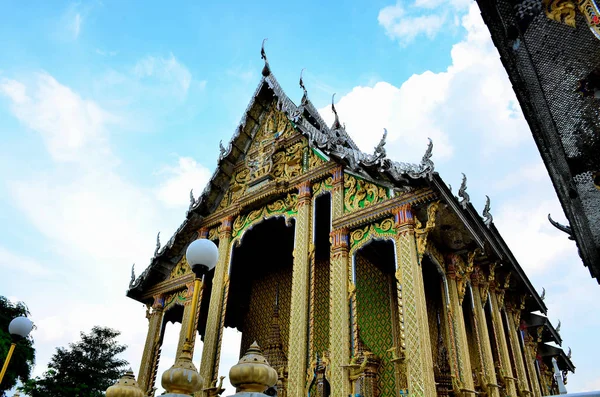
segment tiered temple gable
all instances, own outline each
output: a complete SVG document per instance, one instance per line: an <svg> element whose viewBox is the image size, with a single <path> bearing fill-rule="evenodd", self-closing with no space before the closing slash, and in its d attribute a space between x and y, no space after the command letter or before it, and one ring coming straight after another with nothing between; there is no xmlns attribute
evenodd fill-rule
<svg viewBox="0 0 600 397"><path fill-rule="evenodd" d="M466 177L456 198L434 169L431 140L419 164L396 162L386 157L384 136L372 155L361 152L351 139L336 114L332 127L326 126L305 92L298 106L288 98L273 75L265 56L264 74L230 143L221 149L218 166L200 198L192 199L184 222L163 248L159 245L148 268L137 278L133 275L127 295L147 305L149 328L138 379L147 396L153 395L166 320L182 322L182 331L195 316L197 329L204 343L200 373L208 382L203 393L213 397L221 388L216 385L224 326L242 331L242 353L256 340L274 361L280 381L272 392L280 396L346 396L352 393L364 396L437 395L552 395L559 389L552 372L553 357L563 372L575 370L567 354L545 342L562 343L558 334L544 315L548 310L495 227L487 204L483 219L468 200ZM219 246L218 266L204 278L198 316L190 314L193 275L183 257L187 246L198 237L211 239Z"/></svg>

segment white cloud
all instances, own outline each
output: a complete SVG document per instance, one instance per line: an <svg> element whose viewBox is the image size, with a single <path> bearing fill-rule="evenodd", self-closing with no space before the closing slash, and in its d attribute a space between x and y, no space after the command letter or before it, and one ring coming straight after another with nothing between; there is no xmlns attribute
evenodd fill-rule
<svg viewBox="0 0 600 397"><path fill-rule="evenodd" d="M177 166L164 166L158 175L165 175L169 178L161 184L157 191L157 197L166 205L170 207L188 207L190 202L189 195L190 189L194 189L194 196L198 198L211 175L211 173L209 169L197 163L194 159L187 157L180 157Z"/></svg>
<svg viewBox="0 0 600 397"><path fill-rule="evenodd" d="M399 40L401 44L407 44L411 42L418 36L422 34L431 39L435 37L438 32L443 28L445 22L446 16L442 14L436 14L412 16L407 14L406 10L399 3L392 6L388 6L380 10L378 17L379 24L384 27L388 36Z"/></svg>
<svg viewBox="0 0 600 397"><path fill-rule="evenodd" d="M452 63L445 72L435 73L429 71L411 76L399 88L382 81L370 87L356 87L349 93L341 98L336 106L342 122L346 123L348 131L363 151L370 152L379 141L383 127L388 129L388 153L390 157L405 160L418 161L425 148L427 137L433 138L435 147L434 154L436 161L445 161L454 155L456 142L470 145L483 143L482 148L476 152L491 157L500 149L515 146L528 138L529 134L508 79L479 14L477 6L473 3L468 14L462 18L462 24L467 32L466 38L451 48ZM321 113L330 124L334 117L328 108L322 108Z"/></svg>
<svg viewBox="0 0 600 397"><path fill-rule="evenodd" d="M472 0L415 0L414 4L407 5L399 1L394 5L387 6L381 9L378 15L378 23L385 28L386 33L390 38L398 40L401 45L407 45L412 42L418 37L422 35L430 39L434 38L442 31L447 31L453 25L458 26L458 17L472 4Z"/></svg>
<svg viewBox="0 0 600 397"><path fill-rule="evenodd" d="M152 77L157 79L161 82L172 86L175 91L179 92L182 97L186 96L192 82L192 76L187 67L178 61L172 53L168 58L148 56L138 61L134 67L133 71L136 76L141 79Z"/></svg>
<svg viewBox="0 0 600 397"><path fill-rule="evenodd" d="M0 92L9 99L12 113L21 123L39 134L51 155L49 164L36 171L17 165L11 170L7 170L6 187L13 205L41 235L50 252L45 252L50 259L41 263L33 252L31 259L0 247L0 267L16 273L26 273L19 278L33 284L22 298L28 305L38 327L35 333L38 365L33 373L40 376L56 346L64 346L78 338L80 331L89 331L93 325L105 325L122 331L121 341L130 346L124 356L137 371L147 329L143 306L125 297L132 262L136 262L138 275L146 266L153 251L156 232L160 230L167 239L181 222L186 211L170 207L179 205L179 191L187 206L190 187L195 187L198 195L209 175L206 168L191 158L183 158L175 165L156 164L164 183L158 187L136 184L123 175L119 158L110 150L110 137L105 128L116 119L93 100L84 98L46 73L42 73L33 77L32 83L5 79L0 82ZM60 274L60 281L48 279L47 274ZM148 170L148 177L155 177L156 170ZM55 304L58 296L67 304Z"/></svg>
<svg viewBox="0 0 600 397"><path fill-rule="evenodd" d="M41 134L53 159L60 161L75 161L81 154L86 155L87 149L105 146L106 125L117 122L117 118L105 111L93 101L84 99L67 87L59 83L49 74L43 72L36 75L33 83L28 86L16 80L3 79L0 83L0 93L8 97L12 101L11 112L26 126Z"/></svg>

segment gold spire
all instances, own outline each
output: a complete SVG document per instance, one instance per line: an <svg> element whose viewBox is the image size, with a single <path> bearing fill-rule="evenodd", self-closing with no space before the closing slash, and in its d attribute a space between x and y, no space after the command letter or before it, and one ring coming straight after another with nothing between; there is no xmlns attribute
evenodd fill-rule
<svg viewBox="0 0 600 397"><path fill-rule="evenodd" d="M139 387L136 381L131 369L129 369L114 385L109 387L106 391L106 397L143 397L144 395L143 391Z"/></svg>
<svg viewBox="0 0 600 397"><path fill-rule="evenodd" d="M186 342L179 357L175 361L174 365L163 373L161 380L162 387L169 393L178 394L191 395L202 389L204 383L202 378L199 374L192 361L191 346L189 342Z"/></svg>
<svg viewBox="0 0 600 397"><path fill-rule="evenodd" d="M278 379L277 373L269 364L262 354L260 347L255 340L244 356L240 359L238 363L230 369L229 376L231 384L236 388L238 393L245 392L251 392L262 393L268 388L274 386Z"/></svg>

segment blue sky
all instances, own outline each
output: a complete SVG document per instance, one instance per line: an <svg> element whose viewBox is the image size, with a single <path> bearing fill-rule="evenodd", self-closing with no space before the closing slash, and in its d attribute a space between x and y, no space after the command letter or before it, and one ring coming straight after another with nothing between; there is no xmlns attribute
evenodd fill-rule
<svg viewBox="0 0 600 397"><path fill-rule="evenodd" d="M27 302L38 327L34 334L38 351L36 374L41 374L54 349L76 339L79 332L99 323L123 330L122 341L130 346L126 355L136 374L147 329L143 307L124 296L133 262L138 273L150 262L158 230L164 243L184 218L191 187L198 196L216 165L219 140L229 141L261 76L260 43L268 36L266 49L273 72L291 99L300 102L298 79L302 67L309 95L329 123L333 120L328 104L334 92L341 120L362 150L370 152L377 143L384 127L388 129L388 156L396 160L418 162L430 136L434 141L434 161L443 178L458 191L462 171L468 175L468 191L476 207L482 209L486 194L491 196L494 221L538 290L545 286L550 319L555 323L561 318L564 346L571 346L577 370L566 385L569 391L600 389L595 360L600 354L593 331L599 327L600 288L581 264L575 245L546 222L548 212L564 223L564 216L504 71L475 4L465 0L421 0L409 1L380 0L337 3L295 2L204 4L190 1L168 6L157 2L72 2L3 3L0 7L0 219L0 294ZM169 325L160 372L173 363L178 326ZM235 355L235 334L227 334L223 367L226 373Z"/></svg>

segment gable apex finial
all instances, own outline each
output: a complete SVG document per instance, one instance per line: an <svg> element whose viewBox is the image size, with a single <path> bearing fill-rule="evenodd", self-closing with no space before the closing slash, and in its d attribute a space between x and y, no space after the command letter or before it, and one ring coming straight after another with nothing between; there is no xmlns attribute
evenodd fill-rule
<svg viewBox="0 0 600 397"><path fill-rule="evenodd" d="M264 38L262 42L261 49L261 59L263 59L265 63L265 64L262 71L262 75L266 77L270 74L269 62L268 61L264 47L265 43L268 39L269 38Z"/></svg>

